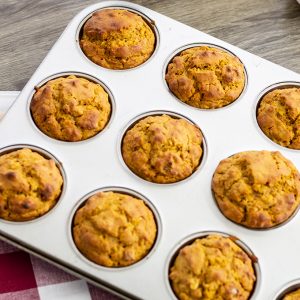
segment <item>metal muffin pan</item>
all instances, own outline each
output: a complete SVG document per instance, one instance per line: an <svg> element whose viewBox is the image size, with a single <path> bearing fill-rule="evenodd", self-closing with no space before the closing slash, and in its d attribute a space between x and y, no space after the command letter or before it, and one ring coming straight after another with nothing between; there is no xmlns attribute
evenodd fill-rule
<svg viewBox="0 0 300 300"><path fill-rule="evenodd" d="M220 40L138 5L119 1L106 1L88 7L75 16L26 85L16 101L0 123L0 148L18 144L28 144L40 147L60 159L68 180L64 194L58 205L51 213L33 222L15 223L0 221L0 234L2 238L63 268L96 284L128 298L151 299L170 299L165 269L171 251L178 243L194 233L205 231L220 231L236 237L249 246L259 261L261 273L261 282L252 299L274 299L277 292L285 283L300 277L300 241L299 237L300 221L299 213L288 223L273 230L255 231L244 228L226 219L221 213L216 205L211 192L211 179L216 167L221 160L237 152L249 150L268 150L279 151L300 169L300 159L298 151L291 151L273 143L260 132L253 113L253 109L261 92L267 87L280 82L300 82L300 75L265 60ZM120 186L136 191L151 200L161 219L161 236L156 248L143 262L132 267L118 270L103 269L89 264L76 253L69 241L70 229L70 216L78 201L99 187ZM187 117L200 126L209 148L205 162L197 172L187 180L175 185L154 184L139 179L123 166L119 156L120 134L127 124L137 116L154 110L171 111ZM115 105L114 116L109 126L100 134L81 143L70 143L58 141L45 136L34 125L28 112L28 102L36 85L53 74L63 73L72 71L87 74L100 80L110 89L114 97ZM214 44L226 49L238 56L245 66L248 77L247 89L238 101L222 109L212 110L201 110L190 107L176 100L166 87L162 74L167 59L178 49L196 43ZM144 65L122 72L102 68L84 58L76 40L77 29L82 22L91 12L106 7L120 7L129 8L140 12L155 22L159 35L159 43L156 53Z"/></svg>

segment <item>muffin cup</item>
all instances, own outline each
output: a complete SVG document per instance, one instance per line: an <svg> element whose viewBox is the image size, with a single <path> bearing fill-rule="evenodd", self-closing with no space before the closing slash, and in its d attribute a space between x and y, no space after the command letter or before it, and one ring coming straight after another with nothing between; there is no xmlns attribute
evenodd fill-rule
<svg viewBox="0 0 300 300"><path fill-rule="evenodd" d="M12 145L4 147L0 150L0 156L10 153L14 151L24 149L22 148L27 148L39 154L46 159L50 159L54 160L57 168L58 168L63 180L62 188L61 193L57 200L55 205L52 208L42 215L30 220L20 221L13 221L7 220L0 218L0 222L3 222L11 224L19 224L32 223L38 221L39 221L45 218L56 209L63 198L66 190L67 184L67 178L62 162L61 162L52 154L46 150L37 146L26 144L15 144L17 145Z"/></svg>
<svg viewBox="0 0 300 300"><path fill-rule="evenodd" d="M258 231L266 231L276 229L280 227L285 225L293 219L298 212L299 208L300 210L300 205L298 205L298 206L288 219L279 224L275 225L271 227L265 228L252 228L234 221L225 216L221 210L219 206L211 185L211 191L212 197L214 200L215 204L217 207L222 216L224 217L231 222L241 227L245 228L249 230ZM228 158L234 156L234 155L239 153L240 152L236 153L235 153L227 157ZM212 184L212 181L211 182Z"/></svg>
<svg viewBox="0 0 300 300"><path fill-rule="evenodd" d="M175 185L183 182L195 176L203 167L207 159L208 151L207 142L204 134L199 126L191 120L185 116L175 112L169 111L159 110L155 110L140 114L127 123L123 130L122 130L120 135L118 139L120 141L117 143L118 147L118 155L121 162L124 167L132 174L137 178L143 181L151 184L166 185ZM134 127L138 122L147 117L152 116L160 116L163 115L167 115L171 117L179 119L183 119L195 126L199 129L202 135L203 140L202 141L202 148L201 146L203 152L198 165L196 169L192 173L191 175L183 179L176 182L168 183L158 183L149 181L141 177L135 173L129 168L124 160L122 153L122 148L123 140L127 131Z"/></svg>
<svg viewBox="0 0 300 300"><path fill-rule="evenodd" d="M138 68L143 66L151 60L157 52L159 47L160 36L159 31L155 23L156 22L147 16L147 15L140 11L136 9L131 8L124 5L125 6L108 6L95 10L87 15L80 23L76 31L75 39L77 46L77 48L82 56L91 63L95 66L107 70L119 72L124 72L137 69ZM145 21L152 31L155 37L155 41L154 50L150 57L144 62L141 64L137 66L127 69L112 69L103 67L95 63L87 57L83 51L80 46L80 40L83 34L83 28L86 22L91 18L94 13L101 10L105 10L106 9L120 9L127 10L140 16Z"/></svg>
<svg viewBox="0 0 300 300"><path fill-rule="evenodd" d="M68 227L68 236L71 247L78 256L86 263L94 267L109 271L117 271L130 269L138 266L141 264L145 263L157 248L161 238L162 232L162 224L160 215L158 211L151 201L143 195L139 193L134 190L128 188L116 186L110 186L97 189L87 194L80 199L77 203L73 209L69 218ZM100 192L115 192L132 196L144 202L146 206L150 209L153 214L156 225L157 231L155 240L151 248L148 252L143 258L132 264L127 266L119 267L109 267L98 264L90 260L82 254L75 244L73 236L73 227L75 215L78 210L83 207L89 198Z"/></svg>
<svg viewBox="0 0 300 300"><path fill-rule="evenodd" d="M257 258L254 254L252 250L243 242L233 235L219 231L204 231L195 233L188 236L177 243L171 251L166 261L167 261L165 268L165 283L167 287L168 291L173 300L179 299L176 296L169 279L169 275L171 267L173 266L174 262L178 255L180 250L184 247L193 243L197 239L201 239L213 234L222 235L220 236L231 238L233 242L239 246L249 257L252 261L252 264L256 278L254 286L249 299L255 299L259 291L261 283L261 271L259 263Z"/></svg>
<svg viewBox="0 0 300 300"><path fill-rule="evenodd" d="M27 102L27 110L31 123L36 130L40 133L46 137L61 143L74 144L74 143L78 144L93 140L108 129L111 124L113 120L116 108L116 105L114 97L111 91L107 85L97 78L91 75L84 73L73 71L75 72L69 71L71 72L65 72L54 74L46 78L37 84L34 88ZM67 77L71 75L75 75L79 78L83 78L89 80L89 81L100 85L108 95L108 99L111 106L111 110L109 118L104 128L97 133L93 136L84 140L76 141L66 141L57 139L46 134L41 130L35 122L32 115L30 107L31 106L31 102L36 91L35 89L41 87L51 80L56 79L62 77Z"/></svg>
<svg viewBox="0 0 300 300"><path fill-rule="evenodd" d="M171 53L165 62L163 66L162 79L166 88L168 91L172 96L174 98L182 104L189 107L193 109L204 111L214 111L230 107L231 106L241 99L242 97L246 92L248 84L248 75L246 67L243 61L235 54L229 50L225 48L218 45L207 43L191 43L193 44L188 44L179 48L178 48ZM167 71L168 66L176 56L177 56L183 51L192 48L197 47L199 46L206 46L216 48L222 50L239 59L243 66L245 81L243 89L239 96L232 102L222 107L216 108L210 109L212 108L199 108L188 104L181 100L171 91L165 78Z"/></svg>
<svg viewBox="0 0 300 300"><path fill-rule="evenodd" d="M280 289L276 295L275 294L274 300L282 300L285 295L294 291L300 288L300 279L296 279L296 280L291 281L287 283Z"/></svg>
<svg viewBox="0 0 300 300"><path fill-rule="evenodd" d="M263 136L274 145L280 149L283 149L289 151L295 152L295 151L299 153L300 149L294 149L283 146L277 143L267 136L263 131L259 125L257 119L258 114L258 110L260 106L260 104L264 96L276 89L296 88L300 88L300 82L288 81L286 82L281 82L273 84L269 86L260 92L261 93L257 96L257 100L254 102L253 113L255 124L258 130L262 135Z"/></svg>

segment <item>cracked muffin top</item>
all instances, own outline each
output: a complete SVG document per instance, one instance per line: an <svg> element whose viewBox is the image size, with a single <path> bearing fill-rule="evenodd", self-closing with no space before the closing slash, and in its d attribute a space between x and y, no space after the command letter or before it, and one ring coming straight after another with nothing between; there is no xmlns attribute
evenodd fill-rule
<svg viewBox="0 0 300 300"><path fill-rule="evenodd" d="M300 289L298 289L294 291L287 294L283 297L283 300L299 300L300 298Z"/></svg>
<svg viewBox="0 0 300 300"><path fill-rule="evenodd" d="M86 56L95 63L103 67L110 69L127 69L135 67L146 61L152 54L155 48L155 34L142 17L137 14L124 9L103 9L94 13L90 19L84 25L80 45Z"/></svg>
<svg viewBox="0 0 300 300"><path fill-rule="evenodd" d="M245 79L244 66L238 58L227 52L218 48L206 46L199 46L184 50L174 57L167 67L167 72L165 78L171 91L182 101L191 106L203 109L213 109L222 107L231 103L237 99L243 91L245 84Z"/></svg>
<svg viewBox="0 0 300 300"><path fill-rule="evenodd" d="M176 258L172 267L171 267L169 276L173 290L179 299L184 300L191 300L195 299L208 300L221 300L225 299L238 300L245 300L249 299L254 288L256 278L251 258L235 243L229 237L225 237L215 234L213 234L203 238L197 239L191 244L183 247Z"/></svg>
<svg viewBox="0 0 300 300"><path fill-rule="evenodd" d="M108 96L104 89L99 85L84 78L76 77L74 74L67 77L60 77L49 81L44 85L36 90L30 105L31 114L35 123L42 132L51 137L59 140L72 142L85 140L97 134L105 127L109 120L111 112L111 107Z"/></svg>
<svg viewBox="0 0 300 300"><path fill-rule="evenodd" d="M174 118L168 115L161 115L159 116L149 116L139 121L130 129L126 133L123 139L122 146L122 154L125 162L130 169L136 174L146 180L157 183L173 183L184 179L191 175L199 166L202 155L202 145L203 139L200 129L196 126L184 119Z"/></svg>
<svg viewBox="0 0 300 300"><path fill-rule="evenodd" d="M292 163L278 152L264 151L249 151L236 154L221 161L214 173L212 181L212 189L218 205L223 214L229 219L248 228L270 228L282 223L288 219L295 211L299 205L300 197L300 176L298 171Z"/></svg>
<svg viewBox="0 0 300 300"><path fill-rule="evenodd" d="M155 241L157 232L156 223L152 212L145 204L142 200L133 197L129 195L115 192L99 192L89 198L87 202L76 213L73 226L73 235L75 243L80 252L90 260L100 265L108 267L122 267L130 265L142 259L151 249Z"/></svg>
<svg viewBox="0 0 300 300"><path fill-rule="evenodd" d="M49 211L57 202L62 191L63 179L61 173L53 160L45 158L39 154L27 148L14 151L0 156L0 218L11 221L25 221L34 219L43 215Z"/></svg>
<svg viewBox="0 0 300 300"><path fill-rule="evenodd" d="M283 89L276 89L266 94L261 101L257 113L257 120L260 127L267 136L276 143L282 146L294 149L300 149L300 88L285 88Z"/></svg>

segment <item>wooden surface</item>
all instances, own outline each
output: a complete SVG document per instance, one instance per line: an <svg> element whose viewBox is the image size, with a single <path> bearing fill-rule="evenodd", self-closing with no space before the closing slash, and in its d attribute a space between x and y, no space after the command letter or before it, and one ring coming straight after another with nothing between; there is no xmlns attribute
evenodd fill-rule
<svg viewBox="0 0 300 300"><path fill-rule="evenodd" d="M295 0L214 0L195 0L187 1L177 0L173 1L169 0L135 0L134 2L145 6L214 36L283 66L300 73L300 7ZM21 90L25 84L74 15L86 6L99 2L99 0L21 0L0 0L0 90Z"/></svg>

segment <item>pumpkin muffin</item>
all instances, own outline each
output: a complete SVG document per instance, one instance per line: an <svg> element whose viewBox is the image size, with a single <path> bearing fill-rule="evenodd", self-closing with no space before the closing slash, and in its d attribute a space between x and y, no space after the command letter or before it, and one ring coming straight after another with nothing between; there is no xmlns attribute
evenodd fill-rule
<svg viewBox="0 0 300 300"><path fill-rule="evenodd" d="M245 76L244 67L240 60L225 50L208 46L199 46L184 50L174 57L167 67L167 72L165 78L171 91L182 101L191 106L203 109L213 109L222 107L231 103L237 99L243 91L245 84Z"/></svg>
<svg viewBox="0 0 300 300"><path fill-rule="evenodd" d="M73 229L74 242L81 253L89 259L97 264L108 267L122 267L130 265L142 259L151 250L156 238L157 229L155 220L152 211L146 206L142 200L133 197L129 195L115 192L99 192L88 199L84 206L77 211L74 218Z"/></svg>
<svg viewBox="0 0 300 300"><path fill-rule="evenodd" d="M37 218L48 212L57 202L62 191L63 179L61 173L53 160L45 158L36 152L26 148L14 151L0 156L0 218L11 221L25 221Z"/></svg>
<svg viewBox="0 0 300 300"><path fill-rule="evenodd" d="M178 298L182 300L221 300L225 299L238 300L244 300L249 299L255 286L256 278L251 258L235 243L228 237L224 237L220 235L215 234L202 238L196 239L193 243L182 248L179 253L170 269L169 277L173 290Z"/></svg>
<svg viewBox="0 0 300 300"><path fill-rule="evenodd" d="M109 100L108 95L100 85L83 78L77 77L74 74L67 77L60 77L49 81L41 87L37 89L32 99L30 107L32 116L35 123L40 130L47 135L55 139L72 142L85 140L97 134L105 127L109 120L111 112L111 106Z"/></svg>
<svg viewBox="0 0 300 300"><path fill-rule="evenodd" d="M260 102L257 112L257 120L260 127L265 134L274 142L282 146L294 149L300 149L300 88L285 88L283 89L276 89L266 94Z"/></svg>
<svg viewBox="0 0 300 300"><path fill-rule="evenodd" d="M248 151L236 154L221 161L214 173L212 181L212 188L217 204L224 215L229 219L248 228L270 228L282 223L290 218L299 206L300 196L300 176L298 171L292 163L278 152L264 151Z"/></svg>
<svg viewBox="0 0 300 300"><path fill-rule="evenodd" d="M161 115L159 116L150 116L140 120L130 129L126 133L123 139L122 148L122 154L125 162L130 169L137 175L146 180L157 183L173 183L184 179L190 176L199 166L203 152L202 147L203 138L200 129L184 119L178 118L174 118L168 115Z"/></svg>
<svg viewBox="0 0 300 300"><path fill-rule="evenodd" d="M298 289L294 291L287 294L283 297L283 300L300 300L300 289Z"/></svg>
<svg viewBox="0 0 300 300"><path fill-rule="evenodd" d="M137 14L124 9L103 9L94 13L90 19L84 24L80 44L81 47L86 56L95 63L103 67L110 69L127 69L135 67L145 62L153 54L155 47L155 34L142 17Z"/></svg>

